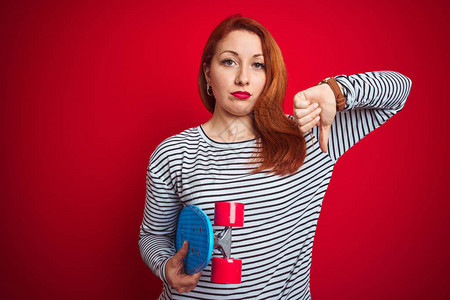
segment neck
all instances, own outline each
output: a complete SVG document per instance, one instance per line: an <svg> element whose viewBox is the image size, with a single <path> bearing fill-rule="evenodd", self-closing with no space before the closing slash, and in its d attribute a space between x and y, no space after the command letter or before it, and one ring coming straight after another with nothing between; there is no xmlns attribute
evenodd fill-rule
<svg viewBox="0 0 450 300"><path fill-rule="evenodd" d="M236 142L243 141L255 138L255 133L253 125L253 121L250 115L243 116L222 117L214 114L212 118L202 126L206 134L212 139L221 142Z"/></svg>

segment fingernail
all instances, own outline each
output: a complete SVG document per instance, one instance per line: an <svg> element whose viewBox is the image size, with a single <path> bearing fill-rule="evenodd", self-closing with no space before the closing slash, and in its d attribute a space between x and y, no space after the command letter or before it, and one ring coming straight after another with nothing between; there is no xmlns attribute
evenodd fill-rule
<svg viewBox="0 0 450 300"><path fill-rule="evenodd" d="M314 103L313 106L315 108L317 108L318 107L318 103Z"/></svg>
<svg viewBox="0 0 450 300"><path fill-rule="evenodd" d="M317 115L320 114L321 110L321 108L320 108L316 110L316 113Z"/></svg>

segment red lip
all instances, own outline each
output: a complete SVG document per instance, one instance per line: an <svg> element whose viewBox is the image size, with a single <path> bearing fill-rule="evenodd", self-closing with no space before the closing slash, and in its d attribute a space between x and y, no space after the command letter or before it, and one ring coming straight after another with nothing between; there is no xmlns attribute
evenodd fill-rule
<svg viewBox="0 0 450 300"><path fill-rule="evenodd" d="M251 97L251 94L249 92L243 91L237 91L232 93L231 94L235 97L241 99L247 99Z"/></svg>

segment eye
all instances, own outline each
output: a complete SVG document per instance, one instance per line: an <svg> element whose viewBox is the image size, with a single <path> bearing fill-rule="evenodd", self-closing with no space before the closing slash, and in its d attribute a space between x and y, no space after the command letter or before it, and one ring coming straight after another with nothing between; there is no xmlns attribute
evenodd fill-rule
<svg viewBox="0 0 450 300"><path fill-rule="evenodd" d="M262 63L254 63L253 66L255 69L265 69L265 65Z"/></svg>
<svg viewBox="0 0 450 300"><path fill-rule="evenodd" d="M220 62L226 66L232 66L236 63L231 59L225 59Z"/></svg>

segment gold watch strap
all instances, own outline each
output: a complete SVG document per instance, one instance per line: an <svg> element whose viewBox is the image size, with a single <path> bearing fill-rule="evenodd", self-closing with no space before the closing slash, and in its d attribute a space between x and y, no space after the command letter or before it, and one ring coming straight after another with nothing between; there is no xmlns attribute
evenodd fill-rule
<svg viewBox="0 0 450 300"><path fill-rule="evenodd" d="M339 111L343 110L345 108L346 100L345 96L343 95L341 90L335 78L333 77L329 77L331 78L324 79L316 85L320 85L324 83L328 84L332 90L335 96L336 104L336 110Z"/></svg>

